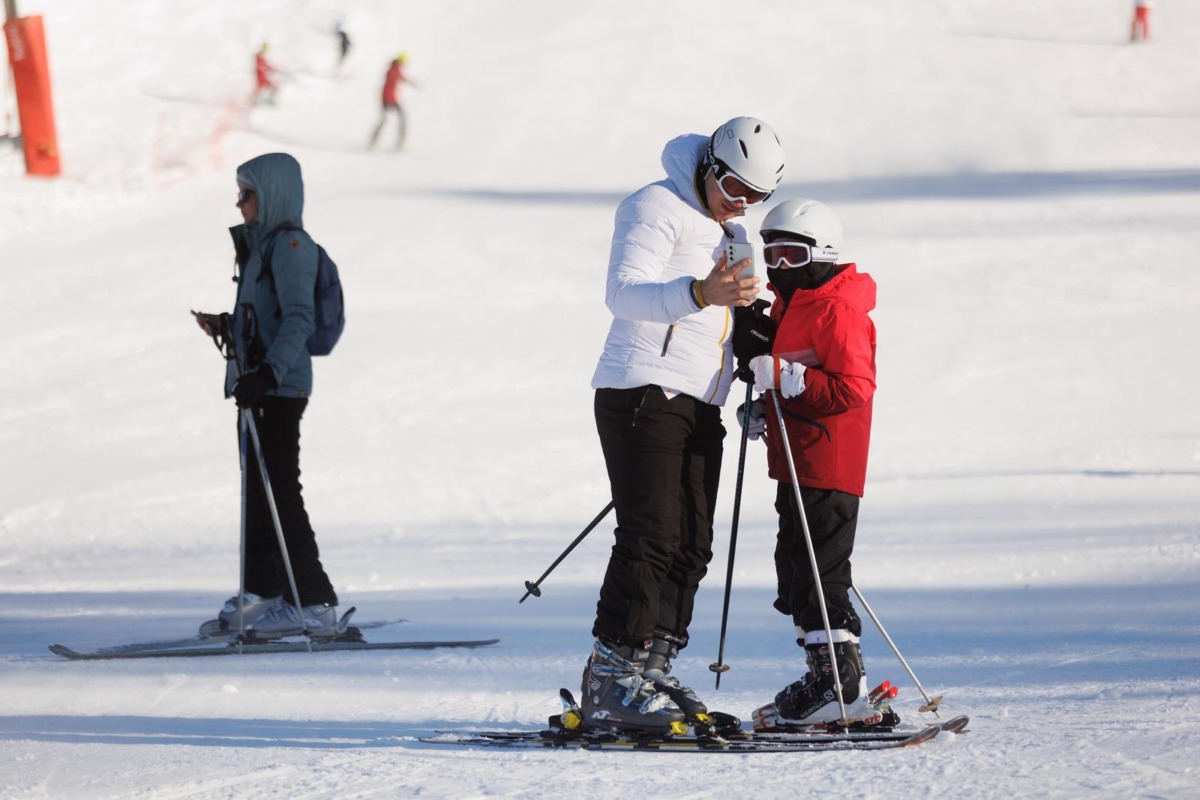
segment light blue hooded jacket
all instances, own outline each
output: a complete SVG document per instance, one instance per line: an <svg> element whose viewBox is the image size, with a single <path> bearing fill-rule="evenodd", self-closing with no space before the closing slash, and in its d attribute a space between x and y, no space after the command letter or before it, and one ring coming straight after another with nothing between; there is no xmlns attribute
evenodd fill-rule
<svg viewBox="0 0 1200 800"><path fill-rule="evenodd" d="M249 371L264 365L273 371L277 386L268 394L286 397L308 397L312 389L312 362L306 344L315 327L314 292L319 255L317 246L303 229L277 233L270 264L273 280L263 273L263 259L273 232L282 227L302 228L304 193L300 164L286 153L270 153L256 157L237 168L237 183L255 192L259 206L256 221L230 228L240 269L233 321L233 336L237 359L228 363L225 392L229 398L238 375L239 362Z"/></svg>

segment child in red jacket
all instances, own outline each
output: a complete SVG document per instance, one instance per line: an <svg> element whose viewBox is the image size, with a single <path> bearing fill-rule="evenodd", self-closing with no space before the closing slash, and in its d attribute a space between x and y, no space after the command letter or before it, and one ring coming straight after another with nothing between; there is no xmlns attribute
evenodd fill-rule
<svg viewBox="0 0 1200 800"><path fill-rule="evenodd" d="M769 475L778 482L776 505L780 521L775 557L778 582L777 609L793 618L798 642L806 651L809 673L780 692L772 703L754 712L756 728L773 729L835 721L842 717L834 688L830 646L836 657L847 717L873 724L882 716L870 706L859 646L862 625L850 601L852 553L860 498L864 488L875 382L876 331L868 313L875 307L876 284L852 263L838 264L843 226L827 206L812 200L789 200L772 209L761 224L767 273L776 300L770 313L777 326L771 354L750 360L757 388L775 395L754 400L751 416L766 422ZM785 448L790 449L818 567L830 631L826 630ZM773 404L780 401L787 437L782 437Z"/></svg>

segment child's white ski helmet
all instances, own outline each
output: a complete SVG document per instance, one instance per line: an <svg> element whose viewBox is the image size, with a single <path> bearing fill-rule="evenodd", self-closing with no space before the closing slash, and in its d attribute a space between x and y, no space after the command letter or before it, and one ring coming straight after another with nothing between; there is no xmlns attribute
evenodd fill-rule
<svg viewBox="0 0 1200 800"><path fill-rule="evenodd" d="M771 209L764 218L760 229L764 239L770 232L786 232L806 237L815 245L812 257L814 261L838 261L843 239L843 228L839 218L829 207L819 201L807 199L794 199L785 201Z"/></svg>

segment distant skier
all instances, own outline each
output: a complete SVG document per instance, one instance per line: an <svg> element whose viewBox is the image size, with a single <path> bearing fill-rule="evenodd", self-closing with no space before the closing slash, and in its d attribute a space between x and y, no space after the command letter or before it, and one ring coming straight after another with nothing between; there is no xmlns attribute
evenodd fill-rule
<svg viewBox="0 0 1200 800"><path fill-rule="evenodd" d="M346 59L351 48L351 41L340 19L335 23L335 33L338 43L338 58L336 71L340 71Z"/></svg>
<svg viewBox="0 0 1200 800"><path fill-rule="evenodd" d="M774 395L752 401L750 433L767 431L769 476L777 481L775 505L779 522L775 558L779 593L773 607L792 618L796 639L806 653L808 673L778 693L773 702L754 711L755 727L762 729L836 721L842 717L836 697L830 647L836 659L847 716L874 724L883 716L871 706L859 646L862 626L849 597L852 584L851 564L860 500L864 489L876 377L876 330L868 314L875 307L876 283L852 263L838 263L843 235L841 222L831 209L815 200L784 201L766 214L761 226L769 285L777 296L771 314L777 325L771 353L750 359L756 388ZM806 521L819 571L821 588L831 631L827 633L802 522ZM803 504L803 520L784 448L791 450ZM773 404L780 401L788 437L782 436Z"/></svg>
<svg viewBox="0 0 1200 800"><path fill-rule="evenodd" d="M267 60L268 45L265 41L255 55L255 68L256 84L252 102L256 105L262 103L271 105L275 103L278 87L274 80L274 76L280 72Z"/></svg>
<svg viewBox="0 0 1200 800"><path fill-rule="evenodd" d="M1134 7L1134 15L1131 25L1130 42L1144 41L1148 41L1150 37L1149 17L1153 4L1152 0L1135 0Z"/></svg>
<svg viewBox="0 0 1200 800"><path fill-rule="evenodd" d="M389 113L394 112L398 126L395 150L403 149L406 137L406 114L399 101L399 88L402 83L416 86L404 73L404 67L407 61L407 53L403 52L390 62L386 72L381 94L381 112L379 121L370 138L369 147L374 148L385 125Z"/></svg>
<svg viewBox="0 0 1200 800"><path fill-rule="evenodd" d="M783 176L784 152L775 131L760 119L737 117L720 126L711 136L685 134L666 143L661 159L666 175L625 198L617 208L607 276L606 305L614 317L592 380L595 419L616 513L615 538L599 595L592 632L595 637L583 675L581 709L585 729L668 733L708 712L694 691L670 674L672 663L688 643L696 593L712 556L713 528L725 433L720 413L733 379L729 308L751 305L760 290L757 277L741 278L725 258L729 240L745 241L743 228L733 220L770 196Z"/></svg>

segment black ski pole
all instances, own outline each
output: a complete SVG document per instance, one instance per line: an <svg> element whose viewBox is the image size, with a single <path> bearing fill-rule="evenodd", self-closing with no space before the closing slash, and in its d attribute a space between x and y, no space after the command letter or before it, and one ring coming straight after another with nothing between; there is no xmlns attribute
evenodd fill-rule
<svg viewBox="0 0 1200 800"><path fill-rule="evenodd" d="M742 430L730 536L725 587L720 631L718 660L709 666L710 670L716 673L716 682L715 689L719 690L721 675L731 667L723 662L726 642L726 635L731 593L743 481L750 422L753 382L747 382L746 399L743 408Z"/></svg>
<svg viewBox="0 0 1200 800"><path fill-rule="evenodd" d="M610 501L606 506L535 582L526 581L525 586L527 590L518 603L522 603L530 596L541 597L540 584L603 519L614 507L614 502Z"/></svg>

